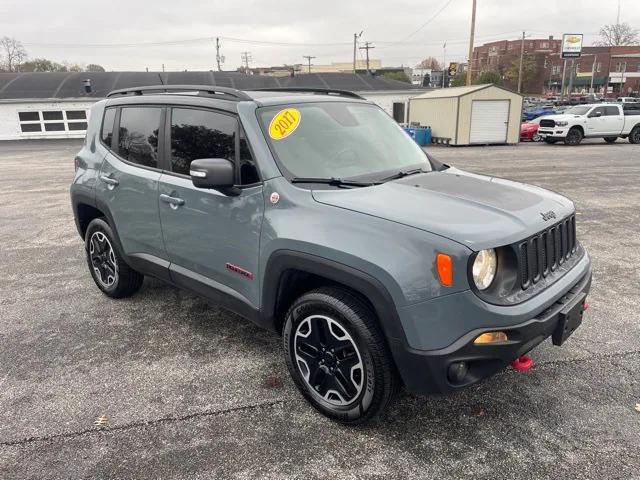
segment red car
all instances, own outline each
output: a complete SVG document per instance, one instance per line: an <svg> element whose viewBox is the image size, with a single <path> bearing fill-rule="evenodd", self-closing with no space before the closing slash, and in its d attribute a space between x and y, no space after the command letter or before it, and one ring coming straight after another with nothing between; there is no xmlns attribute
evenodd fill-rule
<svg viewBox="0 0 640 480"><path fill-rule="evenodd" d="M520 131L520 141L531 141L538 142L542 140L538 132L540 117L530 121L522 123Z"/></svg>

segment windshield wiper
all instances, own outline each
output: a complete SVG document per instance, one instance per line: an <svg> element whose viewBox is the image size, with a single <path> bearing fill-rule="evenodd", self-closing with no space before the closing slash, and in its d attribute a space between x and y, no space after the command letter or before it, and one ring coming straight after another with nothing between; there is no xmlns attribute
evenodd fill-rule
<svg viewBox="0 0 640 480"><path fill-rule="evenodd" d="M346 180L341 179L332 177L332 178L299 177L295 177L290 180L292 184L293 183L312 183L325 184L335 186L351 186L360 187L371 186L380 184L380 182L365 182Z"/></svg>
<svg viewBox="0 0 640 480"><path fill-rule="evenodd" d="M426 170L422 168L417 168L415 169L407 170L403 170L384 178L379 181L384 182L399 179L404 177L421 173L427 173L431 170Z"/></svg>

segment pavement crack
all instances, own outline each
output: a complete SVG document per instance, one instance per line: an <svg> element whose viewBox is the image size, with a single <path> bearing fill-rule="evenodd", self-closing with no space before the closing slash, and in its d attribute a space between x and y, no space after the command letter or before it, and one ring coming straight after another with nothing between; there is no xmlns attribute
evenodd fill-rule
<svg viewBox="0 0 640 480"><path fill-rule="evenodd" d="M108 428L92 428L43 436L34 436L16 440L6 441L0 441L0 446L20 446L40 442L46 442L61 439L75 438L95 434L122 431L138 428L152 426L169 423L174 423L191 420L195 418L221 416L230 413L240 412L260 408L273 406L285 403L288 400L281 399L265 402L238 406L220 410L212 410L200 412L196 412L180 416L168 416L150 420L133 422L125 424L113 426Z"/></svg>

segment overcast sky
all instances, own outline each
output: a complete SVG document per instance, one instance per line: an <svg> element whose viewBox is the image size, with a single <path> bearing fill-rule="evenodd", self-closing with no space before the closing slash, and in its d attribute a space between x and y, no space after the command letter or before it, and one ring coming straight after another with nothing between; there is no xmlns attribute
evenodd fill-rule
<svg viewBox="0 0 640 480"><path fill-rule="evenodd" d="M446 40L446 61L464 61L467 55L471 5L471 0L276 0L193 1L189 0L112 0L108 2L57 0L0 0L0 36L14 37L23 42L31 58L42 57L75 63L99 63L109 70L161 70L163 62L167 70L207 70L215 68L214 37L221 36L222 54L227 58L222 69L233 70L241 64L241 51L251 51L252 66L282 65L305 62L302 55L313 55L315 64L352 60L353 33L363 31L361 41L371 41L376 48L371 51L371 57L381 59L384 66L413 65L428 55L443 59L443 44ZM478 0L476 35L476 45L503 38L516 39L524 30L533 37L559 36L564 33L585 33L585 44L590 45L596 40L599 28L605 23L615 23L618 0ZM640 29L639 0L621 0L621 20Z"/></svg>

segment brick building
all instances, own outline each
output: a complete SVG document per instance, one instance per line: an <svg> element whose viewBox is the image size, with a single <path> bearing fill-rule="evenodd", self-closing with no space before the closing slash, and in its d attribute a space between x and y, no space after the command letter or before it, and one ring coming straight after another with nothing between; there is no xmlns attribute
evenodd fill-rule
<svg viewBox="0 0 640 480"><path fill-rule="evenodd" d="M472 62L472 70L475 76L484 71L495 71L504 77L507 70L513 65L519 62L522 45L522 39L518 40L504 40L491 42L474 48ZM555 54L559 56L561 49L561 40L550 36L545 39L525 39L524 46L525 57L535 60L536 72L543 72L547 70L548 59ZM534 78L523 83L522 91L530 93L542 93L545 87L545 81L548 77L539 73ZM505 78L504 85L509 88L517 89L517 81L510 81Z"/></svg>
<svg viewBox="0 0 640 480"><path fill-rule="evenodd" d="M594 92L612 96L636 94L640 91L640 45L638 46L604 47L584 47L581 58L575 59L573 66L572 93L588 93L593 86ZM560 93L564 63L561 57L561 40L551 36L546 39L525 39L524 51L526 58L535 60L535 74L532 79L523 83L522 91L530 94ZM485 71L495 71L504 77L505 73L510 66L519 63L521 40L503 40L490 43L474 48L473 57L473 70L475 75ZM572 62L568 59L564 86L567 91L572 73ZM504 85L513 89L517 89L517 82L504 79Z"/></svg>

